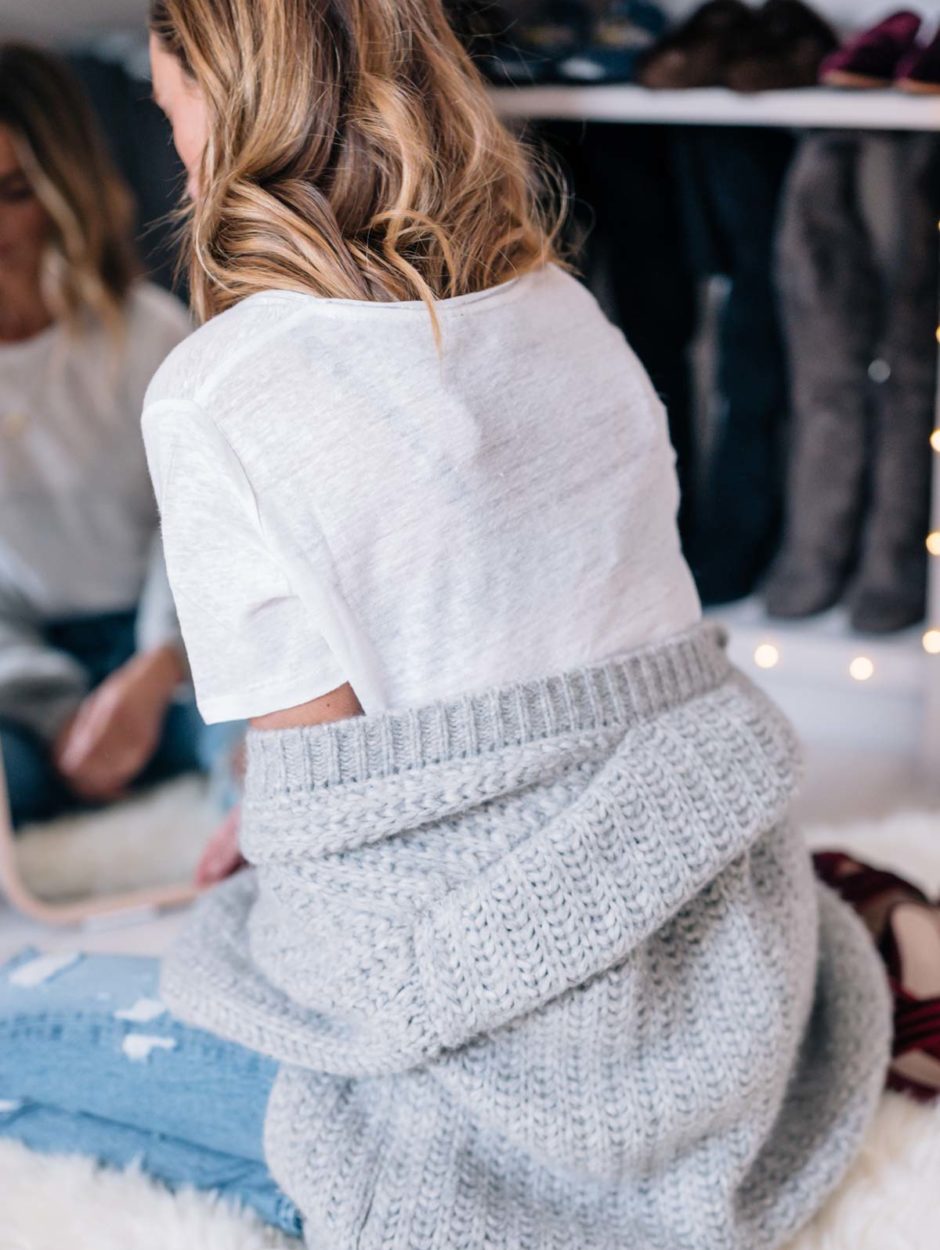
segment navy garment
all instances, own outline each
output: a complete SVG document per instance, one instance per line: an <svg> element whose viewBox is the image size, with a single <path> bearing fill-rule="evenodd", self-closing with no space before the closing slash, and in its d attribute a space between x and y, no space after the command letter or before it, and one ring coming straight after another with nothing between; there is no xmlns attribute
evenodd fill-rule
<svg viewBox="0 0 940 1250"><path fill-rule="evenodd" d="M775 244L784 183L795 143L789 132L741 127L687 128L677 133L676 151L685 229L695 266L701 278L725 274L730 288L720 313L715 376L718 395L717 426L708 461L703 468L691 563L704 602L732 601L751 592L779 545L783 500L786 426L788 407L788 373L774 273Z"/></svg>

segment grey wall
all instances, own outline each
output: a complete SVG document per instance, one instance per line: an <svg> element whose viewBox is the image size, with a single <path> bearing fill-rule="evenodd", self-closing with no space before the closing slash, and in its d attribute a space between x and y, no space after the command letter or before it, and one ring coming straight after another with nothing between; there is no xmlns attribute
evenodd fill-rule
<svg viewBox="0 0 940 1250"><path fill-rule="evenodd" d="M148 0L0 0L0 35L41 39L79 38L91 34L95 28L140 27L146 16Z"/></svg>

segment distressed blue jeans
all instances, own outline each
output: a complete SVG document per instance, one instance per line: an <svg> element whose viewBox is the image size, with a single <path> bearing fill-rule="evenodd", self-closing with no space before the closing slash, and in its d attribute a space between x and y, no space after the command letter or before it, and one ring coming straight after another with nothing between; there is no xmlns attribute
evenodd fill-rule
<svg viewBox="0 0 940 1250"><path fill-rule="evenodd" d="M255 1211L267 1222L298 1237L303 1229L298 1211L270 1176L263 1156L263 1126L267 1100L278 1067L274 1061L175 1020L158 999L158 961L134 956L100 955L46 956L27 949L0 967L0 1137L14 1139L39 1152L90 1156L118 1168L137 1161L145 1172L173 1188L183 1185L212 1190Z"/></svg>

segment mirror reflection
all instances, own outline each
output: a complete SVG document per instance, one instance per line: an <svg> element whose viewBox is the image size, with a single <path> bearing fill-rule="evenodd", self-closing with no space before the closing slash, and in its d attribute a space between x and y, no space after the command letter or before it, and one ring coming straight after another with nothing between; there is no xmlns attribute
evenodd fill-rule
<svg viewBox="0 0 940 1250"><path fill-rule="evenodd" d="M164 358L192 327L184 304L147 273L166 279L168 267L151 230L146 237L148 267L135 240L135 196L112 159L115 135L106 136L79 75L103 93L113 126L159 125L145 92L124 67L85 56L73 66L45 50L11 43L0 46L0 741L7 808L0 816L7 871L19 876L24 896L72 901L88 896L163 888L188 892L209 835L236 803L243 728L238 724L206 726L196 710L162 556L158 520L140 432L140 412L148 382ZM175 169L168 163L157 200L145 207L162 212L175 193Z"/></svg>

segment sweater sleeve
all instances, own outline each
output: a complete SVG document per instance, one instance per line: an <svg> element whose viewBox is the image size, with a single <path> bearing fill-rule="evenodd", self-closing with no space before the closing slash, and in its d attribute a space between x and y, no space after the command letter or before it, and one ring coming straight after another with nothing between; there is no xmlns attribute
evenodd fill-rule
<svg viewBox="0 0 940 1250"><path fill-rule="evenodd" d="M445 1048L454 1048L530 1012L619 962L666 924L732 862L746 853L772 821L784 819L798 766L798 747L789 724L751 696L751 703L740 697L741 717L700 703L696 714L709 725L713 759L701 761L682 737L657 726L627 736L616 754L579 800L472 880L446 894L418 920L415 931L416 958L431 1029Z"/></svg>

